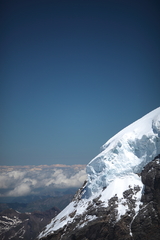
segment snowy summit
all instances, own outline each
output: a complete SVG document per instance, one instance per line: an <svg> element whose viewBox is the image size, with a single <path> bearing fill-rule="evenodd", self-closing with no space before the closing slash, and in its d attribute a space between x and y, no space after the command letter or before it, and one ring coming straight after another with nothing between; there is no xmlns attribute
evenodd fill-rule
<svg viewBox="0 0 160 240"><path fill-rule="evenodd" d="M141 200L143 189L143 184L139 175L138 175L146 165L154 159L160 152L160 107L159 107L125 128L110 139L102 146L103 151L90 161L86 168L88 177L86 184L79 191L71 203L58 215L57 215L40 235L39 238L43 238L58 231L60 229L66 229L68 225L76 223L74 230L79 229L89 222L95 221L98 215L96 211L99 207L107 209L110 203L110 210L112 206L110 199L114 199L116 203L115 205L116 213L114 217L117 222L128 210L132 210L134 207L134 212L132 213L132 217L138 213L141 202ZM134 204L131 206L129 203L129 197L133 199ZM127 191L131 192L130 193L128 198Z"/></svg>
<svg viewBox="0 0 160 240"><path fill-rule="evenodd" d="M140 173L145 165L149 162L156 156L160 153L160 107L159 107L127 127L125 128L110 139L102 146L103 151L97 156L87 165L88 183L85 196L89 197L108 185L112 181L117 177L121 177L128 174L133 173Z"/></svg>

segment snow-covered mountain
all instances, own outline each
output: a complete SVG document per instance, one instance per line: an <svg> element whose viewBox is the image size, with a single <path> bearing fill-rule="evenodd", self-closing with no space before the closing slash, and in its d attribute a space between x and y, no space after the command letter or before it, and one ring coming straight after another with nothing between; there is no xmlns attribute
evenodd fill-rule
<svg viewBox="0 0 160 240"><path fill-rule="evenodd" d="M59 215L57 215L39 236L39 239L51 239L59 240L76 239L74 240L85 239L81 236L85 233L86 235L93 232L92 237L89 234L87 239L98 239L95 232L104 232L104 237L99 239L121 239L121 238L112 236L118 234L114 229L121 225L127 230L125 230L128 235L122 234L122 240L123 239L132 239L133 227L138 215L145 207L144 202L142 198L148 201L149 197L143 197L149 191L153 192L155 186L146 188L147 181L141 174L145 166L147 166L147 174L152 174L155 179L159 178L157 186L159 187L160 179L160 164L158 158L154 158L160 154L160 107L159 107L127 127L118 133L104 144L102 148L102 152L89 162L86 169L87 170L88 180L84 184L82 188L78 191L73 200ZM149 168L148 164L154 160L153 166ZM155 193L152 193L153 196L149 199L155 198ZM143 238L136 238L139 239L145 239L144 235ZM103 224L106 226L104 231ZM142 178L145 179L142 184ZM106 227L109 229L106 232Z"/></svg>
<svg viewBox="0 0 160 240"><path fill-rule="evenodd" d="M98 191L109 185L109 183L115 179L115 178L125 176L126 174L135 173L141 172L142 168L156 156L160 153L160 108L158 108L151 112L132 124L127 127L121 131L104 144L102 148L104 150L90 162L87 167L88 181L85 197L89 197L93 195Z"/></svg>

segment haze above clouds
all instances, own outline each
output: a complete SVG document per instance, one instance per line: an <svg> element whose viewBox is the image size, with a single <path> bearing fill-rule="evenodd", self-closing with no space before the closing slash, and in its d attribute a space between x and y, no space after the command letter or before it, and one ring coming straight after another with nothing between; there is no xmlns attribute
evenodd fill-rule
<svg viewBox="0 0 160 240"><path fill-rule="evenodd" d="M52 191L58 189L77 188L81 187L83 183L86 179L86 175L85 166L82 165L76 166L57 167L52 165L53 166L29 166L21 168L22 167L14 167L13 169L10 167L2 167L0 177L0 197L16 197L30 195L41 195L45 194L52 195Z"/></svg>

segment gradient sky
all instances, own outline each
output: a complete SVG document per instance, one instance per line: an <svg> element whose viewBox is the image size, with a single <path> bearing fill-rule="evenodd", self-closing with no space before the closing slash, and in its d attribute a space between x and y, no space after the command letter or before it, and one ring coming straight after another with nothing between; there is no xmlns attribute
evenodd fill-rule
<svg viewBox="0 0 160 240"><path fill-rule="evenodd" d="M160 7L158 1L124 0L71 0L18 0L1 0L1 71L0 75L1 87L0 93L1 109L1 149L0 165L27 165L54 164L58 163L65 164L86 164L99 153L101 147L109 138L128 125L154 109L160 106Z"/></svg>

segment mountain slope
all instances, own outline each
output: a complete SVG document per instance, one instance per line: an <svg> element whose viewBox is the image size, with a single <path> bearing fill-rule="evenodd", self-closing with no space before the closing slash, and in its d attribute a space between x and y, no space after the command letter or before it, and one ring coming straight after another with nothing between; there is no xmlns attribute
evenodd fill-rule
<svg viewBox="0 0 160 240"><path fill-rule="evenodd" d="M103 145L103 151L88 164L87 167L88 180L78 192L72 202L56 217L52 221L40 235L39 238L42 239L64 240L71 239L77 240L87 239L91 240L104 239L132 239L134 225L138 217L145 208L143 205L147 203L143 201L148 190L144 193L144 186L140 175L144 167L148 165L160 152L160 108L158 108L122 130ZM150 204L153 205L149 211L152 219L153 208L157 217L157 226L160 226L159 221L159 210L155 210L154 204ZM148 199L147 206L154 199L158 207L158 198L154 198ZM152 177L159 179L157 171L153 171L154 173ZM156 169L159 169L159 160L154 160L156 165ZM156 192L159 192L159 180L157 180L157 188ZM140 239L144 238L136 238Z"/></svg>
<svg viewBox="0 0 160 240"><path fill-rule="evenodd" d="M21 213L12 209L7 209L0 213L0 239L6 240L11 239L15 240L22 239L29 240L34 239L38 236L39 232L43 229L45 225L49 223L51 219L57 215L60 211L59 209L53 207L53 208L44 212L36 211L35 211L31 213Z"/></svg>

